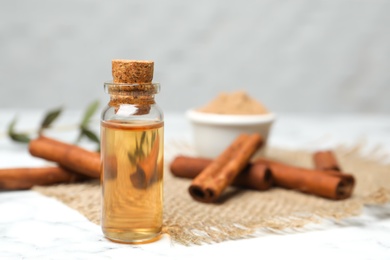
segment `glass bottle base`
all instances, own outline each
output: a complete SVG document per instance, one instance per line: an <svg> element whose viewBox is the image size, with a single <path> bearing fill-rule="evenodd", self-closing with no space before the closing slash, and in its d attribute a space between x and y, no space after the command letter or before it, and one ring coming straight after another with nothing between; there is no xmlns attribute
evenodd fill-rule
<svg viewBox="0 0 390 260"><path fill-rule="evenodd" d="M103 230L103 232L106 238L114 242L120 243L131 244L141 244L154 242L160 239L161 235L162 235L161 230L162 229L157 230L153 229L136 229L138 230L126 231L111 231Z"/></svg>

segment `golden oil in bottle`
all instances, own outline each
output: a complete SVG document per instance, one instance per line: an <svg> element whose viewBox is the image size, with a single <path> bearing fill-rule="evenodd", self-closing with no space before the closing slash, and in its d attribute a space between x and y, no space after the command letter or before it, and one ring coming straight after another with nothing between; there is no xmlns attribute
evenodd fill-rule
<svg viewBox="0 0 390 260"><path fill-rule="evenodd" d="M102 227L105 234L109 239L125 242L140 242L152 239L161 233L162 225L163 201L163 122L125 122L108 121L102 123L102 150L103 172L102 179L103 187Z"/></svg>

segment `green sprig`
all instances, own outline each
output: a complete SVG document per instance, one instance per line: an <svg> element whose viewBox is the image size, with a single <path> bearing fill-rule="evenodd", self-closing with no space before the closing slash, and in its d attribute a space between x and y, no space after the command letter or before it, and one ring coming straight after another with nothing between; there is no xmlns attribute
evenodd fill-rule
<svg viewBox="0 0 390 260"><path fill-rule="evenodd" d="M99 106L99 101L93 101L87 108L83 115L81 122L79 126L79 135L76 141L77 144L84 137L93 142L97 144L98 146L97 150L100 151L100 140L97 134L94 133L89 127L89 125L93 116L96 112ZM39 128L37 132L38 135L42 135L44 131L52 126L54 122L58 119L61 114L63 110L61 107L55 109L49 110L44 116ZM8 127L7 133L10 138L11 139L16 142L24 143L28 143L31 141L31 137L25 133L18 132L14 129L17 122L17 116L11 122Z"/></svg>
<svg viewBox="0 0 390 260"><path fill-rule="evenodd" d="M81 122L81 126L84 127L86 127L90 122L92 117L96 112L99 106L99 101L94 101L88 106L84 114L83 118Z"/></svg>
<svg viewBox="0 0 390 260"><path fill-rule="evenodd" d="M53 123L59 116L62 112L62 108L56 108L58 109L49 110L51 111L47 112L44 118L41 123L40 127L38 131L38 134L41 135L45 129L50 128Z"/></svg>
<svg viewBox="0 0 390 260"><path fill-rule="evenodd" d="M81 122L79 126L79 134L76 143L80 142L83 137L85 137L91 141L97 144L97 150L100 151L100 140L97 134L94 133L89 127L92 117L96 112L99 106L99 101L93 101L87 108L82 118Z"/></svg>
<svg viewBox="0 0 390 260"><path fill-rule="evenodd" d="M15 126L17 121L17 117L15 117L9 125L8 128L8 135L13 141L18 142L25 143L29 143L31 139L30 138L27 134L21 133L17 133L15 130Z"/></svg>

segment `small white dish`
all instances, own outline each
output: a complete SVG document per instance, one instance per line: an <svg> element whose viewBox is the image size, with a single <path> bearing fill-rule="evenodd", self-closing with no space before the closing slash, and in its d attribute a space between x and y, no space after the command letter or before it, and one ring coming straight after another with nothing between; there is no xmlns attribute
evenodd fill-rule
<svg viewBox="0 0 390 260"><path fill-rule="evenodd" d="M201 157L214 158L223 152L234 140L240 133L259 133L264 139L264 143L263 147L265 147L272 125L276 118L275 114L271 113L256 115L230 115L207 113L201 112L191 109L186 112L186 116L191 122L193 130L193 141L197 155Z"/></svg>

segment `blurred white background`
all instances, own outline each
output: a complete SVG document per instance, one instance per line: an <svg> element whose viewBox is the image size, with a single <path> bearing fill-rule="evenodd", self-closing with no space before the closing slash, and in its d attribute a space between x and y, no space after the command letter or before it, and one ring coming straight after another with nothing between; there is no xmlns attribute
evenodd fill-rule
<svg viewBox="0 0 390 260"><path fill-rule="evenodd" d="M1 0L0 5L0 108L22 108L43 109L61 106L73 109L82 109L95 99L101 100L102 106L109 99L103 90L103 82L111 79L111 59L147 59L155 61L155 75L154 80L162 84L162 90L156 99L164 111L180 112L194 106L201 106L223 91L245 90L252 96L265 104L270 110L279 113L390 113L390 0L263 0L259 1L205 0L192 1L170 0L166 1L152 0L137 1L123 0L109 1L97 0Z"/></svg>

